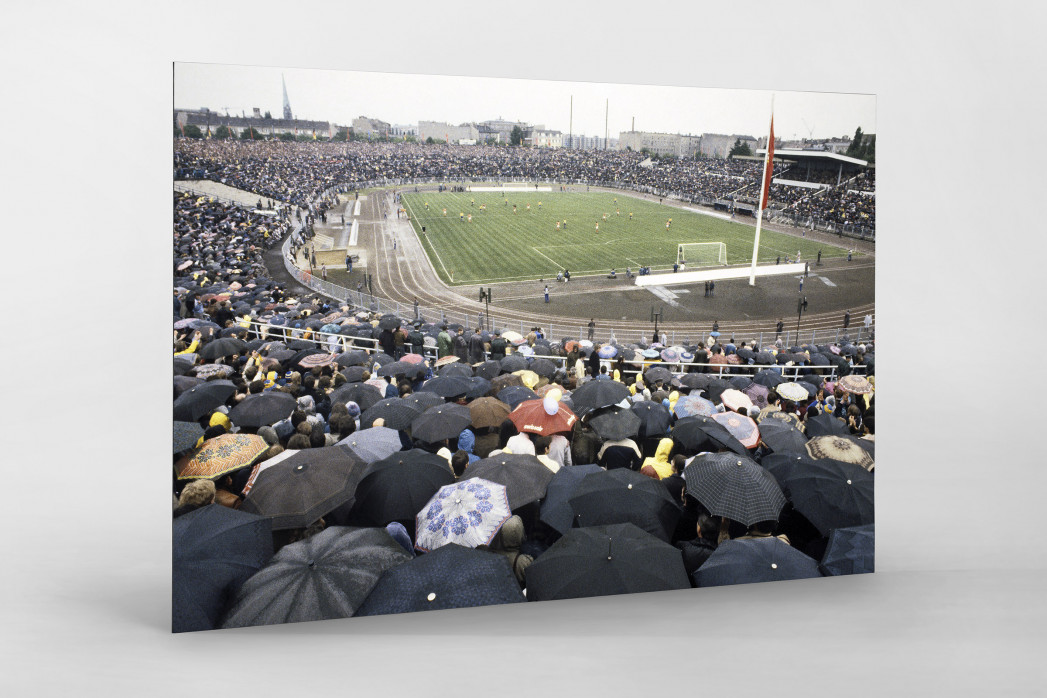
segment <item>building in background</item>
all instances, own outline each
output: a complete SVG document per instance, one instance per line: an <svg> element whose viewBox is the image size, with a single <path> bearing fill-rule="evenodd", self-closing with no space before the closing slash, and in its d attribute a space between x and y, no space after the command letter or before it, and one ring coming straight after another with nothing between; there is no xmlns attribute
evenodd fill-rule
<svg viewBox="0 0 1047 698"><path fill-rule="evenodd" d="M430 138L455 144L474 144L480 141L480 133L476 124L470 123L465 123L457 125L452 125L445 122L425 121L419 120L417 132L418 141L425 141Z"/></svg>
<svg viewBox="0 0 1047 698"><path fill-rule="evenodd" d="M649 153L660 156L671 156L679 158L689 158L694 156L699 149L702 137L689 135L634 131L620 132L617 144L617 150L623 150L630 149L636 153L646 149Z"/></svg>
<svg viewBox="0 0 1047 698"><path fill-rule="evenodd" d="M391 125L387 122L362 116L353 119L352 126L353 132L357 137L372 138L376 138L389 137L391 132Z"/></svg>

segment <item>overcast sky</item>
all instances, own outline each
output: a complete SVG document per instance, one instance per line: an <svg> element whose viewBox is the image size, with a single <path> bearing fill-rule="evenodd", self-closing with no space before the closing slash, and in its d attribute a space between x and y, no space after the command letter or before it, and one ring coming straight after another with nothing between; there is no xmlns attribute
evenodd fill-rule
<svg viewBox="0 0 1047 698"><path fill-rule="evenodd" d="M278 117L282 114L281 74L285 77L290 104L296 118L332 121L343 126L362 115L399 125L417 125L419 120L442 121L455 124L501 118L541 125L561 132L603 137L605 126L605 108L609 103L608 127L611 138L630 128L634 117L636 130L687 134L720 133L766 136L771 108L771 92L620 84L444 76L182 63L175 64L174 107L179 108L208 108L237 115L257 107ZM775 133L780 138L851 136L858 125L867 133L875 133L875 95L781 91L774 93ZM571 96L573 100L573 126L571 118Z"/></svg>

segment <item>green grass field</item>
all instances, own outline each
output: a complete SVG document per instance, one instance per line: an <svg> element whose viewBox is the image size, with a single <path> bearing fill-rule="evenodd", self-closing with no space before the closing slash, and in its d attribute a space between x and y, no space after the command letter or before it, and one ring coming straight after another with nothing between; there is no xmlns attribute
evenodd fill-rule
<svg viewBox="0 0 1047 698"><path fill-rule="evenodd" d="M606 274L614 267L621 275L627 266L635 272L640 265L650 265L654 271L669 269L676 260L678 243L703 242L725 242L729 265L751 262L754 227L614 193L500 192L496 193L403 193L402 201L434 267L444 281L455 285L556 277L557 272L567 268L573 275ZM846 256L846 249L765 230L761 231L760 262L774 262L777 257L794 256L799 249L804 260L814 260L820 248L823 258ZM460 214L472 215L472 222L460 220ZM666 223L671 216L673 222L667 231Z"/></svg>

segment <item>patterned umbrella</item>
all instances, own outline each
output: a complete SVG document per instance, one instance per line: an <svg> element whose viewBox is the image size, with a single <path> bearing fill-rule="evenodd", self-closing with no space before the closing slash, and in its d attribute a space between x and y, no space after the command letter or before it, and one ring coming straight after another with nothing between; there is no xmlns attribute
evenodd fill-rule
<svg viewBox="0 0 1047 698"><path fill-rule="evenodd" d="M753 449L758 445L760 438L760 433L755 421L748 417L734 412L712 414L713 419L722 425L744 446L749 449Z"/></svg>
<svg viewBox="0 0 1047 698"><path fill-rule="evenodd" d="M571 431L577 419L576 415L565 406L558 402L548 405L545 399L530 399L520 402L508 416L513 422L519 431L541 435L549 435L557 433L567 433ZM551 415L549 407L555 408Z"/></svg>
<svg viewBox="0 0 1047 698"><path fill-rule="evenodd" d="M777 385L775 388L776 391L782 398L796 402L804 401L808 399L809 395L807 390L795 382L788 382Z"/></svg>
<svg viewBox="0 0 1047 698"><path fill-rule="evenodd" d="M384 614L526 602L508 559L496 553L472 549L451 543L388 570L382 575L372 592L356 612L356 617Z"/></svg>
<svg viewBox="0 0 1047 698"><path fill-rule="evenodd" d="M316 367L320 367L328 365L334 362L335 358L334 354L324 353L313 353L301 359L296 363L303 368L308 369Z"/></svg>
<svg viewBox="0 0 1047 698"><path fill-rule="evenodd" d="M608 344L600 347L597 353L603 359L609 359L613 358L617 356L618 352L617 348L612 345Z"/></svg>
<svg viewBox="0 0 1047 698"><path fill-rule="evenodd" d="M216 375L227 376L232 375L234 371L233 367L222 364L205 364L194 367L194 374L198 377L206 379Z"/></svg>
<svg viewBox="0 0 1047 698"><path fill-rule="evenodd" d="M270 447L262 437L254 434L224 434L207 440L179 472L177 480L184 481L199 479L216 479L232 472L251 465Z"/></svg>
<svg viewBox="0 0 1047 698"><path fill-rule="evenodd" d="M817 561L776 538L725 540L693 574L693 578L699 587L704 587L822 577Z"/></svg>
<svg viewBox="0 0 1047 698"><path fill-rule="evenodd" d="M767 398L769 390L766 386L753 382L749 386L741 391L751 400L752 404L762 410L768 405Z"/></svg>
<svg viewBox="0 0 1047 698"><path fill-rule="evenodd" d="M700 416L711 416L717 412L715 404L710 401L695 394L689 394L679 398L674 406L673 412L677 417L682 418L699 415Z"/></svg>
<svg viewBox="0 0 1047 698"><path fill-rule="evenodd" d="M438 359L434 362L434 366L438 368L445 366L449 364L454 363L459 361L459 357L455 355L448 355Z"/></svg>
<svg viewBox="0 0 1047 698"><path fill-rule="evenodd" d="M861 447L853 437L841 435L827 435L814 437L807 441L805 447L808 454L814 459L829 459L856 464L868 471L874 470L874 460L866 449Z"/></svg>
<svg viewBox="0 0 1047 698"><path fill-rule="evenodd" d="M869 394L873 392L873 387L869 381L864 377L856 374L851 374L840 379L838 383L839 387L850 393L857 394Z"/></svg>
<svg viewBox="0 0 1047 698"><path fill-rule="evenodd" d="M441 487L416 518L417 541L415 547L425 553L449 543L453 543L472 548L482 545L489 545L506 520L511 516L505 486L476 478Z"/></svg>
<svg viewBox="0 0 1047 698"><path fill-rule="evenodd" d="M687 485L687 493L695 498L714 516L722 516L749 526L762 521L777 520L786 499L779 486L769 472L747 457L724 453L699 455L686 467L684 475Z"/></svg>

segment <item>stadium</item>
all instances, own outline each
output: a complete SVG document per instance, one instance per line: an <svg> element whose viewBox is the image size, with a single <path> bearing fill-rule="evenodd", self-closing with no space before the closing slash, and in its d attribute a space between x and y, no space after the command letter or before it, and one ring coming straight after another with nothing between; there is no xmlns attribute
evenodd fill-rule
<svg viewBox="0 0 1047 698"><path fill-rule="evenodd" d="M766 209L760 204L764 157L664 159L633 151L364 141L290 141L261 137L248 125L248 139L174 139L174 630L182 631L868 572L873 570L875 170L857 158L784 149L775 153ZM625 546L612 574L597 563L617 544ZM763 225L755 266L752 251L758 220ZM756 575L752 559L775 560Z"/></svg>

